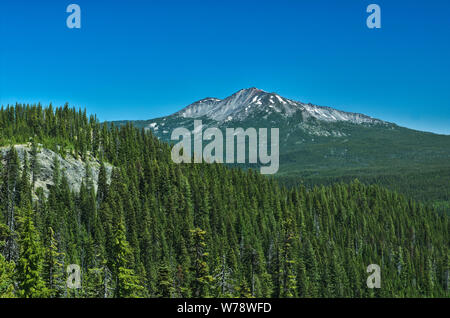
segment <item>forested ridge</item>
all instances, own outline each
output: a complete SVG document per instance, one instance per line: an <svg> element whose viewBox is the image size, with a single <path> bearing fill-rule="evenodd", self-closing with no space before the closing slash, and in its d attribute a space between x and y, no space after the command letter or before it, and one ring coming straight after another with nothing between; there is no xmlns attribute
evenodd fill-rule
<svg viewBox="0 0 450 318"><path fill-rule="evenodd" d="M170 146L159 141L148 131L136 129L130 124L119 127L99 123L96 117L66 106L56 108L37 105L15 105L0 109L0 146L9 148L0 165L0 297L449 297L449 220L447 215L438 213L432 208L376 185L364 185L356 180L308 189L302 186L287 188L280 186L275 179L264 177L253 171L245 171L216 164L173 164L170 158ZM115 166L109 178L102 163L95 190L93 176L87 172L79 192L72 192L56 157L53 166L53 184L47 196L34 184L39 177L37 154L42 147L51 149L63 156L72 156L83 159L90 155ZM81 289L68 289L66 267L70 264L79 264L82 272ZM369 289L366 285L368 264L378 264L381 269L381 289ZM28 143L31 150L21 161L13 145Z"/></svg>

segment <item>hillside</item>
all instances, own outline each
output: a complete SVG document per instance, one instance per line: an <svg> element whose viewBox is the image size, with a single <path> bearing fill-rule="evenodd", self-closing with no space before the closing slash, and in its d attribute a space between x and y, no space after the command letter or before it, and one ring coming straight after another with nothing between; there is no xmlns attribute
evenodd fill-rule
<svg viewBox="0 0 450 318"><path fill-rule="evenodd" d="M79 192L84 178L89 174L92 178L94 190L97 190L97 181L100 168L100 163L97 159L90 157L83 160L80 158L76 159L70 154L62 155L39 145L35 145L37 149L33 149L33 144L30 143L21 145L14 145L15 150L18 154L18 158L22 165L31 160L36 167L30 168L31 172L29 176L29 181L34 184L34 189L42 188L44 194L48 195L51 187L54 186L53 179L53 172L55 165L59 165L59 169L63 172L67 180L70 189L76 192ZM0 147L0 158L6 158L10 150L10 147ZM105 168L109 180L111 173L113 167L109 164L105 162ZM6 164L6 160L2 160L2 164Z"/></svg>
<svg viewBox="0 0 450 318"><path fill-rule="evenodd" d="M284 98L275 93L270 93L254 88L239 91L225 99L207 98L194 103L169 116L142 121L132 121L136 127L149 129L161 140L170 142L171 132L177 127L185 127L192 130L194 119L201 120L205 129L209 127L217 127L221 129L242 127L269 128L274 127L280 129L280 168L277 175L283 183L289 185L301 183L306 185L327 184L338 181L347 181L357 178L368 184L379 184L401 192L408 196L422 201L443 202L450 202L450 190L447 185L450 174L450 136L417 131L365 115L340 111L332 108L303 103ZM124 124L128 121L117 121L116 125Z"/></svg>
<svg viewBox="0 0 450 318"><path fill-rule="evenodd" d="M21 163L15 147L8 148L1 166L0 197L0 297L321 297L449 297L449 218L432 209L378 186L366 186L357 181L309 190L302 186L289 189L281 187L273 180L251 171L243 171L216 164L174 164L170 158L170 148L147 131L134 128L129 124L120 127L99 124L95 117L87 118L85 113L65 107L57 109L18 105L0 110L0 140L3 145L28 142L43 144L40 153L53 146L57 153L87 161L93 154L101 161L97 181L93 175L86 174L78 191L69 187L68 178L58 165L53 165L52 174L53 185L47 196L38 190L38 199L33 200L33 188L29 181L33 162ZM65 268L66 264L79 264L82 269L82 288L77 290L68 289L65 284ZM379 264L382 270L382 289L368 289L366 268L369 264ZM111 180L108 181L105 163L113 165Z"/></svg>

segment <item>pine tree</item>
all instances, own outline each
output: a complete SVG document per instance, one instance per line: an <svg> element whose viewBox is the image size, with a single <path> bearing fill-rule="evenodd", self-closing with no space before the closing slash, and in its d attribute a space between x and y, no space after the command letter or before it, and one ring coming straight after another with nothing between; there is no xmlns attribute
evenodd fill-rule
<svg viewBox="0 0 450 318"><path fill-rule="evenodd" d="M14 291L14 264L11 260L11 262L7 262L4 257L0 253L0 298L12 298L15 296Z"/></svg>
<svg viewBox="0 0 450 318"><path fill-rule="evenodd" d="M5 257L7 261L17 260L18 248L16 240L16 202L17 190L19 182L19 162L18 155L14 147L10 147L6 157L6 164L3 173L1 194L1 199L2 209L4 212L7 227L8 226L10 235L7 237L5 247Z"/></svg>
<svg viewBox="0 0 450 318"><path fill-rule="evenodd" d="M107 298L111 297L112 286L112 277L111 272L107 266L106 259L103 259L100 252L100 254L96 254L96 263L93 267L88 269L88 273L85 280L86 290L86 297L101 298Z"/></svg>
<svg viewBox="0 0 450 318"><path fill-rule="evenodd" d="M34 189L36 181L37 181L39 177L39 173L40 167L38 157L38 150L36 142L33 140L32 144L31 153L31 167L30 165L32 176L32 188Z"/></svg>
<svg viewBox="0 0 450 318"><path fill-rule="evenodd" d="M98 176L98 180L97 197L97 204L99 205L106 199L107 193L107 175L105 165L102 161L100 168Z"/></svg>
<svg viewBox="0 0 450 318"><path fill-rule="evenodd" d="M142 292L142 288L139 284L138 278L135 274L133 269L129 269L132 264L131 260L132 254L129 245L126 239L124 226L122 220L117 225L114 234L113 248L115 259L113 263L112 274L115 285L114 297L125 298L139 297Z"/></svg>
<svg viewBox="0 0 450 318"><path fill-rule="evenodd" d="M19 189L19 198L20 206L26 206L31 203L32 199L32 195L30 181L29 169L28 160L28 156L26 152L24 152L23 155L23 165L21 179L18 187Z"/></svg>
<svg viewBox="0 0 450 318"><path fill-rule="evenodd" d="M193 243L193 252L194 258L193 263L194 269L193 294L194 297L209 297L209 292L210 286L214 278L209 274L209 267L207 261L208 253L204 251L206 247L205 238L206 231L197 228L191 231Z"/></svg>
<svg viewBox="0 0 450 318"><path fill-rule="evenodd" d="M48 246L45 250L44 257L44 271L45 279L49 293L50 297L57 297L61 296L63 290L64 282L64 272L63 265L64 253L60 252L59 249L57 239L56 241L54 230L50 227L48 230Z"/></svg>
<svg viewBox="0 0 450 318"><path fill-rule="evenodd" d="M294 258L293 251L295 248L294 244L296 240L296 236L293 229L295 226L293 220L290 218L283 222L283 245L281 253L282 264L281 273L282 280L281 291L281 297L297 297L297 281L296 277L295 266L296 262Z"/></svg>
<svg viewBox="0 0 450 318"><path fill-rule="evenodd" d="M44 282L42 279L42 263L43 253L38 234L34 226L32 215L32 211L30 207L23 210L23 217L21 221L20 236L19 242L20 248L20 253L18 262L16 275L18 283L18 292L20 297L31 298L42 297L48 295Z"/></svg>
<svg viewBox="0 0 450 318"><path fill-rule="evenodd" d="M158 267L158 273L157 286L158 296L161 297L166 298L170 298L172 295L174 291L173 282L173 278L172 274L168 265L163 262L161 262Z"/></svg>

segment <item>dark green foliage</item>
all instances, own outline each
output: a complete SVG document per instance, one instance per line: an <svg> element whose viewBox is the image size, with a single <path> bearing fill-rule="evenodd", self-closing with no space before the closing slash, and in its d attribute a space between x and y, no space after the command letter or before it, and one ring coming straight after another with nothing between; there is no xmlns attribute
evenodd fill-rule
<svg viewBox="0 0 450 318"><path fill-rule="evenodd" d="M159 141L149 132L125 125L121 128L99 124L95 118L65 107L57 109L17 105L0 111L0 139L3 144L33 142L56 150L63 156L86 158L93 155L115 166L110 177L103 165L96 181L88 168L79 192L72 191L56 156L54 161L53 184L47 196L32 186L38 149L30 151L27 164L23 158L20 165L15 148L8 148L1 164L0 243L0 296L44 297L448 297L449 250L450 242L448 216L377 185L366 185L358 181L307 188L301 185L289 188L280 187L277 181L254 172L228 168L222 165L194 164L176 165L170 160L170 146ZM70 264L80 264L82 277L82 290L73 291L64 286L65 267ZM379 264L382 270L382 289L374 290L366 288L368 264Z"/></svg>
<svg viewBox="0 0 450 318"><path fill-rule="evenodd" d="M208 297L209 295L210 286L213 281L213 277L209 273L209 267L207 262L208 252L205 251L206 245L205 241L205 237L206 231L201 230L200 228L197 228L191 231L193 244L192 248L192 252L194 261L193 272L194 277L193 288L193 293L194 297Z"/></svg>
<svg viewBox="0 0 450 318"><path fill-rule="evenodd" d="M297 185L302 182L305 186L328 185L342 181L348 183L356 178L367 184L378 184L417 200L433 202L441 209L450 213L450 188L448 182L450 175L450 136L418 131L398 126L389 122L377 123L355 123L344 121L330 122L306 116L299 112L287 117L275 112L268 115L265 107L260 107L244 119L233 119L218 123L207 116L195 118L207 126L220 128L224 136L226 128L279 127L280 169L276 175L286 185ZM143 120L131 121L135 127L150 129L160 140L171 142L171 134L163 131L171 131L177 127L193 128L193 118L187 118L174 114L169 116L142 121ZM114 125L127 125L130 121L116 121ZM247 167L256 168L256 164L248 164Z"/></svg>
<svg viewBox="0 0 450 318"><path fill-rule="evenodd" d="M2 254L0 254L0 298L9 298L14 297L14 261L9 261L11 262L6 261ZM9 231L7 227L0 223L0 248L3 248L5 244L5 237Z"/></svg>
<svg viewBox="0 0 450 318"><path fill-rule="evenodd" d="M24 215L21 220L19 246L20 244L20 253L18 261L16 274L18 285L18 296L26 298L37 298L47 296L47 291L42 278L42 269L43 251L38 234L34 226L32 218L32 210L28 208L21 211Z"/></svg>
<svg viewBox="0 0 450 318"><path fill-rule="evenodd" d="M44 252L44 268L43 275L49 290L50 297L57 297L61 296L65 288L64 287L65 282L63 277L64 273L63 265L64 259L64 253L59 252L58 243L53 229L49 226L47 236L48 234L47 247Z"/></svg>

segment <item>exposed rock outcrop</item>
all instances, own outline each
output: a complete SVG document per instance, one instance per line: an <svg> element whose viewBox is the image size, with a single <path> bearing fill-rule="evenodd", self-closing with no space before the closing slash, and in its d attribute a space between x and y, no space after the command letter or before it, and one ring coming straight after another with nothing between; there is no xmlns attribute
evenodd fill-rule
<svg viewBox="0 0 450 318"><path fill-rule="evenodd" d="M53 176L54 161L55 155L59 161L61 174L66 176L69 186L73 191L78 192L82 182L86 174L86 166L89 166L92 172L92 179L96 190L97 188L98 175L100 167L100 161L91 156L85 161L73 157L72 155L68 154L64 158L59 154L46 148L42 148L41 144L38 148L37 159L39 169L35 185L35 189L41 187L46 195L48 194L50 188L53 184L52 180ZM27 153L29 161L31 157L31 145L29 144L14 145L22 165L23 163L24 154ZM105 163L106 173L107 171L108 183L113 167L111 164ZM4 159L9 147L1 147L0 152L3 164L5 163Z"/></svg>

